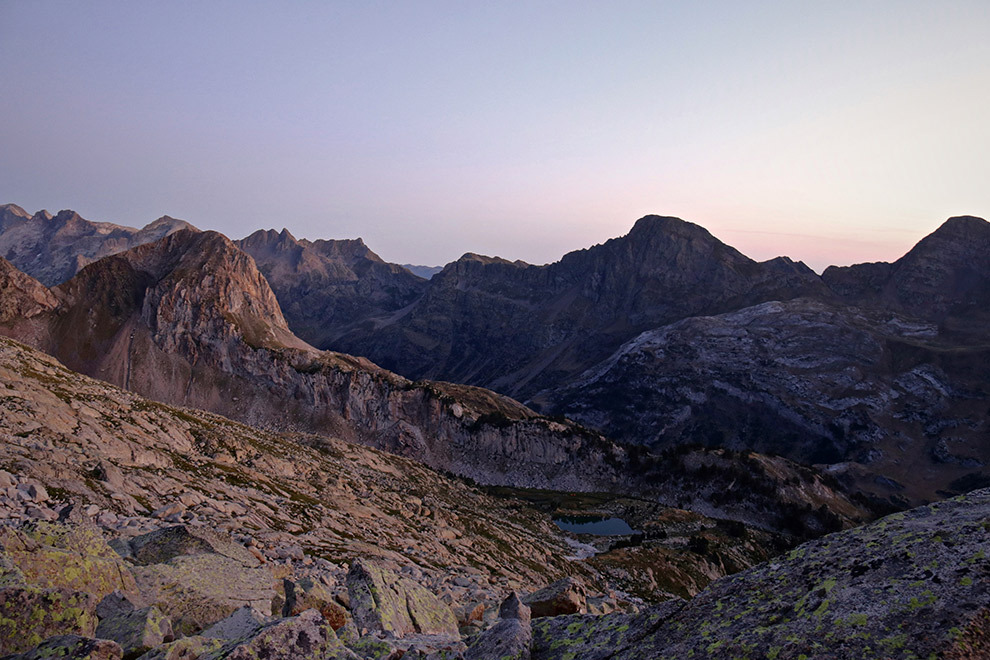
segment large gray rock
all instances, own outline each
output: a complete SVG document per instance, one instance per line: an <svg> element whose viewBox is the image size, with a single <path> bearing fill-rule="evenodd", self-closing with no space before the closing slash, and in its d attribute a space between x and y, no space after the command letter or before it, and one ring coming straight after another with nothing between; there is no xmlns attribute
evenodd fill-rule
<svg viewBox="0 0 990 660"><path fill-rule="evenodd" d="M347 585L353 617L358 628L389 633L399 637L411 634L437 634L458 636L457 620L450 608L421 586L397 575L387 569L359 559L353 562L347 575Z"/></svg>
<svg viewBox="0 0 990 660"><path fill-rule="evenodd" d="M518 599L514 592L505 600L500 608L500 620L493 626L481 634L465 653L465 660L531 660L530 648L532 637L530 609Z"/></svg>
<svg viewBox="0 0 990 660"><path fill-rule="evenodd" d="M203 637L226 640L237 640L249 637L272 619L253 608L246 606L240 608L226 618L214 624L200 633Z"/></svg>
<svg viewBox="0 0 990 660"><path fill-rule="evenodd" d="M359 660L357 656L342 644L327 621L315 610L308 610L298 616L279 620L263 627L247 640L240 640L232 642L218 651L201 656L205 660Z"/></svg>
<svg viewBox="0 0 990 660"><path fill-rule="evenodd" d="M174 635L170 620L155 606L128 611L121 611L100 620L95 632L97 638L111 640L119 644L125 653L132 657L137 653L141 653L174 640Z"/></svg>
<svg viewBox="0 0 990 660"><path fill-rule="evenodd" d="M217 554L178 555L166 563L133 567L134 574L142 593L171 619L176 633L184 635L194 634L245 606L270 611L275 594L273 575L265 568L250 567L228 557Z"/></svg>
<svg viewBox="0 0 990 660"><path fill-rule="evenodd" d="M244 547L217 533L205 528L178 525L151 532L132 538L129 542L130 560L143 565L164 563L176 557L185 555L216 554L227 557L247 567L254 567L260 564L259 560Z"/></svg>

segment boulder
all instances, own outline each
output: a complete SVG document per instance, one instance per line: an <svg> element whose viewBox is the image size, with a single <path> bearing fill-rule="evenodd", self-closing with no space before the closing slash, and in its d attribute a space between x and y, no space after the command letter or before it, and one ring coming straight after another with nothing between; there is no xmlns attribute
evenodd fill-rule
<svg viewBox="0 0 990 660"><path fill-rule="evenodd" d="M7 658L4 660L121 660L123 656L123 651L117 643L108 640L83 637L76 635L62 635L48 638L29 652Z"/></svg>
<svg viewBox="0 0 990 660"><path fill-rule="evenodd" d="M94 612L97 603L92 595L82 592L74 592L62 589L44 589L32 586L22 585L0 588L0 654L23 652L36 646L48 637L71 634L89 636L94 634L98 622Z"/></svg>
<svg viewBox="0 0 990 660"><path fill-rule="evenodd" d="M298 616L279 620L263 627L248 639L231 642L218 651L201 656L205 660L292 660L358 660L358 656L344 646L340 641L329 624L317 610L311 608Z"/></svg>
<svg viewBox="0 0 990 660"><path fill-rule="evenodd" d="M17 529L6 527L0 528L0 555L4 558L3 565L17 567L24 584L89 593L98 600L116 590L131 593L136 591L135 579L120 558L107 543L99 529L91 526L68 525L52 522L40 522Z"/></svg>
<svg viewBox="0 0 990 660"><path fill-rule="evenodd" d="M400 637L411 634L436 634L454 636L458 635L457 621L452 611L431 593L421 586L382 567L358 559L352 563L346 579L351 608L357 627L372 632L385 632Z"/></svg>
<svg viewBox="0 0 990 660"><path fill-rule="evenodd" d="M587 612L586 593L583 584L578 580L572 577L566 577L544 588L525 597L522 601L531 608L533 618L548 617Z"/></svg>
<svg viewBox="0 0 990 660"><path fill-rule="evenodd" d="M513 592L503 603L500 608L500 619L496 624L481 634L467 650L464 660L530 660L530 648L532 637L530 608L521 602Z"/></svg>
<svg viewBox="0 0 990 660"><path fill-rule="evenodd" d="M296 582L286 579L282 582L285 594L285 602L282 609L282 617L288 617L295 616L308 609L317 609L336 632L347 623L347 613L345 609L335 602L333 594L324 586L308 578L304 578Z"/></svg>
<svg viewBox="0 0 990 660"><path fill-rule="evenodd" d="M240 562L219 554L177 555L166 563L134 567L133 572L142 594L161 609L172 621L175 632L182 635L191 635L228 616L241 607L247 606L270 612L275 593L272 574L266 569L246 566Z"/></svg>
<svg viewBox="0 0 990 660"><path fill-rule="evenodd" d="M204 637L225 640L238 640L250 637L259 629L270 621L270 617L249 606L240 608L224 619L214 624L200 634Z"/></svg>
<svg viewBox="0 0 990 660"><path fill-rule="evenodd" d="M179 556L206 554L215 554L227 557L247 567L258 566L260 562L244 547L221 535L206 528L177 525L134 537L128 542L130 558L137 564L144 565L164 563Z"/></svg>
<svg viewBox="0 0 990 660"><path fill-rule="evenodd" d="M95 634L97 638L112 640L120 645L124 652L130 657L137 653L146 651L173 640L174 636L170 620L155 606L117 612L106 618L102 618L97 626Z"/></svg>
<svg viewBox="0 0 990 660"><path fill-rule="evenodd" d="M170 642L151 650L138 658L138 660L198 660L217 652L223 647L224 641L200 636L189 636Z"/></svg>

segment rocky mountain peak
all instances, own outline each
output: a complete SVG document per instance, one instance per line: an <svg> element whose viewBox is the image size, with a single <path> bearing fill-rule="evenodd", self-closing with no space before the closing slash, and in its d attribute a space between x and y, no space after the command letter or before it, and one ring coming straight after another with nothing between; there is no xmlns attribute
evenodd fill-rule
<svg viewBox="0 0 990 660"><path fill-rule="evenodd" d="M27 219L31 217L31 215L21 207L12 203L0 205L0 214L8 215L8 214Z"/></svg>

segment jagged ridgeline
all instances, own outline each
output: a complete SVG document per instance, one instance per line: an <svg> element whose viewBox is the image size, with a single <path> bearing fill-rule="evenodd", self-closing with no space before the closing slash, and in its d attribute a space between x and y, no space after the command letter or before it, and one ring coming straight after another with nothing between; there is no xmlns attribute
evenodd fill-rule
<svg viewBox="0 0 990 660"><path fill-rule="evenodd" d="M50 291L19 272L7 261L0 262L7 304L17 309L4 317L0 332L52 353L71 369L114 383L159 401L209 410L246 423L277 429L320 433L384 449L484 484L572 491L597 491L653 498L671 504L692 505L704 514L732 518L801 537L868 518L869 512L846 496L835 481L782 459L755 457L746 460L725 452L676 452L659 456L617 443L570 421L544 417L508 397L476 387L440 382L407 380L364 359L314 349L291 333L273 292L251 258L220 234L183 229L156 241L98 260Z"/></svg>

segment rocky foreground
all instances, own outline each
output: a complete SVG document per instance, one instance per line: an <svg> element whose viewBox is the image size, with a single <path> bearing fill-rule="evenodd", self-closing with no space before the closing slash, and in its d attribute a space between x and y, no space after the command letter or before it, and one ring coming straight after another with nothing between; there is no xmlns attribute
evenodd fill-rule
<svg viewBox="0 0 990 660"><path fill-rule="evenodd" d="M150 658L241 657L223 645L248 637L290 649L288 657L310 657L286 639L304 636L336 647L326 625L359 657L385 657L403 650L411 657L443 648L456 657L469 639L497 621L500 602L517 592L538 614L637 611L647 603L695 595L712 580L766 559L783 540L766 532L641 500L602 495L594 506L603 515L624 515L647 536L625 544L565 536L546 516L511 495L492 496L410 460L329 437L261 431L209 413L161 404L71 371L47 355L7 339L0 341L0 653L60 654L73 644L82 658L119 651L132 658L176 638L175 646ZM586 511L570 494L543 495L563 498L574 514ZM387 589L396 612L378 612Z"/></svg>
<svg viewBox="0 0 990 660"><path fill-rule="evenodd" d="M202 528L180 524L108 543L99 530L82 522L40 522L21 527L0 526L0 650L9 659L73 658L95 660L345 659L400 658L483 660L635 660L641 658L904 658L986 658L990 652L990 567L985 551L990 538L990 490L983 490L809 542L782 556L716 583L689 602L675 600L635 613L573 616L581 592L574 580L565 580L521 599L513 592L501 604L496 621L484 630L463 637L455 611L417 581L364 559L352 559L336 593L322 580L302 578L275 580L261 553Z"/></svg>

